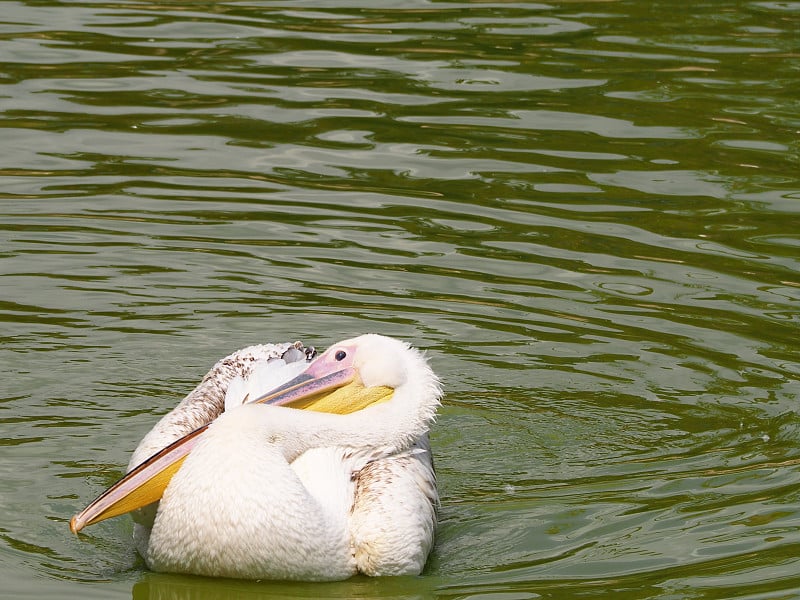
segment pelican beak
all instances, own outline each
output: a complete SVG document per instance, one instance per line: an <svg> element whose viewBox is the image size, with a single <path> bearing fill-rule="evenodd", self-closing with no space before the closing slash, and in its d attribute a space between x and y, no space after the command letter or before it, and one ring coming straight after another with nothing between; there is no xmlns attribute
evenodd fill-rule
<svg viewBox="0 0 800 600"><path fill-rule="evenodd" d="M393 392L392 388L380 387L366 388L361 382L356 369L352 366L338 365L326 357L327 352L310 364L305 371L287 383L256 399L253 403L267 404L318 411L344 414L356 411L370 405L390 399ZM121 515L160 500L168 484L200 437L210 425L206 424L172 443L136 467L105 491L82 511L70 519L70 530L76 534L87 526L109 518Z"/></svg>

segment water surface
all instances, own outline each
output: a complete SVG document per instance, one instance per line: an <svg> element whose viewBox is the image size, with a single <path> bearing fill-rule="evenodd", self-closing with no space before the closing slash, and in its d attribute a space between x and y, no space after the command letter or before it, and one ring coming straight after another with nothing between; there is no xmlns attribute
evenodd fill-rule
<svg viewBox="0 0 800 600"><path fill-rule="evenodd" d="M800 215L798 2L416 2L3 2L0 22L0 345L3 457L0 463L0 575L5 593L14 598L487 598L784 598L800 594L800 422L797 413ZM148 573L132 548L130 519L107 520L77 539L68 532L68 518L120 475L137 440L224 355L252 343L300 339L319 348L368 330L401 337L426 350L448 393L433 436L442 498L439 539L423 577L312 584L234 582Z"/></svg>

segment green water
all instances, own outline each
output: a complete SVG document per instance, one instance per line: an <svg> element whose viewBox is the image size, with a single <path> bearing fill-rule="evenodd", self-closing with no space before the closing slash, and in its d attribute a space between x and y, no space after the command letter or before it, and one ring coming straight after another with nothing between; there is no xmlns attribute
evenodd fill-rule
<svg viewBox="0 0 800 600"><path fill-rule="evenodd" d="M798 415L800 288L800 2L367 2L30 2L0 2L0 437L0 595L11 598L426 598L502 600L537 598L800 598L800 419ZM69 533L67 519L121 474L137 441L221 356L252 343L300 339L319 348L368 330L401 337L426 350L448 393L432 436L443 498L437 545L423 576L316 584L223 581L148 573L132 547L127 516L93 526L79 539Z"/></svg>

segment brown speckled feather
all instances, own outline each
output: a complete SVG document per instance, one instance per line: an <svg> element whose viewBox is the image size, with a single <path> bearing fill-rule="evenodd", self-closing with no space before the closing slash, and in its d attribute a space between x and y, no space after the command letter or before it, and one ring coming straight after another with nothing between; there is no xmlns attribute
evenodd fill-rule
<svg viewBox="0 0 800 600"><path fill-rule="evenodd" d="M397 560L401 556L415 555L414 552L402 553L401 548L425 548L420 556L419 571L423 567L434 537L439 500L428 435L423 436L408 450L370 462L355 474L356 489L350 516L351 540L352 549L359 572L366 575L393 575L408 572L408 563ZM417 527L397 527L396 522L415 523Z"/></svg>
<svg viewBox="0 0 800 600"><path fill-rule="evenodd" d="M226 390L232 379L238 376L245 378L249 376L256 362L273 360L283 357L290 350L298 350L296 354L292 353L295 360L312 356L313 348L306 349L300 341L292 343L266 344L251 346L237 351L218 361L203 378L196 388L189 393L174 409L165 415L142 440L130 459L128 471L170 443L217 418L223 411Z"/></svg>
<svg viewBox="0 0 800 600"><path fill-rule="evenodd" d="M174 441L202 426L213 421L223 412L227 388L233 379L238 376L245 378L249 376L258 362L283 358L288 362L313 358L315 351L313 347L305 348L300 341L292 343L263 344L251 346L237 351L218 361L195 388L172 410L163 416L141 441L131 457L128 467L129 471ZM158 503L154 503L132 513L134 519L141 527L135 527L135 538L146 539L155 517Z"/></svg>

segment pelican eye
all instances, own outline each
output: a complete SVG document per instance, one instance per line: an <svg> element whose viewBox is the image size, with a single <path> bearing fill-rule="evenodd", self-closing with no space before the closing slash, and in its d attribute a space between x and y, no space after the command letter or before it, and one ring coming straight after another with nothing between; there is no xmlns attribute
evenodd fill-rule
<svg viewBox="0 0 800 600"><path fill-rule="evenodd" d="M336 361L341 361L345 359L347 355L347 354L344 350L340 350L338 351L337 351L334 357Z"/></svg>

